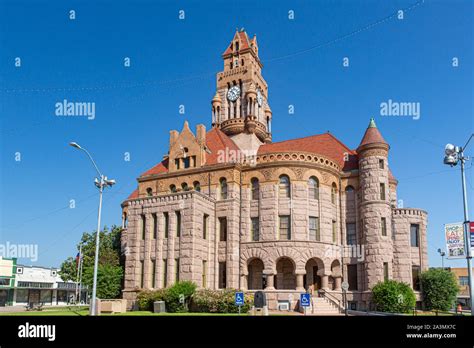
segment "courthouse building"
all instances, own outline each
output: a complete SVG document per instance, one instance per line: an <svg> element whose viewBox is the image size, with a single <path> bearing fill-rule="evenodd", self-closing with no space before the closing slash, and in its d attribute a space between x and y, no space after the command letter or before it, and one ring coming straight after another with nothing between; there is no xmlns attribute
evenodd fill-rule
<svg viewBox="0 0 474 348"><path fill-rule="evenodd" d="M349 283L348 298L351 308L362 310L370 306L370 290L378 282L388 279L403 281L413 286L420 301L418 275L428 267L426 242L427 212L414 208L397 207L397 181L389 168L389 147L372 118L368 126L353 124L355 132L360 129L361 140L357 148L351 149L329 132L302 138L273 142L271 126L275 116L271 111L268 85L262 75L262 66L256 37L249 38L245 31L237 31L222 55L224 69L217 74L215 94L211 101L212 122L209 128L200 123L193 132L186 121L181 132L170 130L169 149L163 149L163 160L139 176L137 189L122 203L123 221L122 245L126 252L126 265L123 295L132 305L140 289L157 289L169 286L179 280L189 280L204 288L217 289L232 288L247 291L265 290L271 310L286 302L293 308L297 307L298 293L314 289L330 303L337 307L342 297L341 282Z"/></svg>

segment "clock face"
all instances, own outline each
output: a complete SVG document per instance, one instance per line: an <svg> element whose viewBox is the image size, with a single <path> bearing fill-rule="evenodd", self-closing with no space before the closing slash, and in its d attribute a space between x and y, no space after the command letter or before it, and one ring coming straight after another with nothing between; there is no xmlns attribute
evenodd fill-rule
<svg viewBox="0 0 474 348"><path fill-rule="evenodd" d="M263 97L259 89L257 92L257 102L260 107L262 106L263 102Z"/></svg>
<svg viewBox="0 0 474 348"><path fill-rule="evenodd" d="M229 100L233 102L234 101L240 96L240 88L237 86L233 86L228 90L227 97Z"/></svg>

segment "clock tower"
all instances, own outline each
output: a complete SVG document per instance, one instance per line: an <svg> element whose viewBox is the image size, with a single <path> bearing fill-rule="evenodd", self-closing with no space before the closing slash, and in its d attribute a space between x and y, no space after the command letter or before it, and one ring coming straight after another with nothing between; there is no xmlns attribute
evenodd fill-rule
<svg viewBox="0 0 474 348"><path fill-rule="evenodd" d="M242 148L254 148L265 142L271 142L271 123L272 113L268 103L268 86L261 74L262 66L258 54L258 46L256 36L250 39L245 31L241 29L236 31L232 40L222 56L224 63L224 70L217 74L217 90L212 102L212 125L220 129L229 136Z"/></svg>

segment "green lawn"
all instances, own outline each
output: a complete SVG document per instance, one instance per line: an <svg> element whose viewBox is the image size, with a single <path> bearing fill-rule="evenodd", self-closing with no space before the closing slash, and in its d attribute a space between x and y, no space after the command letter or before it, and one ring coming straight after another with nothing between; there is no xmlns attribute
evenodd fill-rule
<svg viewBox="0 0 474 348"><path fill-rule="evenodd" d="M71 310L63 309L61 310L47 310L39 311L17 312L0 312L0 316L88 316L88 310ZM120 314L101 314L101 316L239 316L239 313L153 313L149 311L133 311ZM246 316L248 315L243 313L241 316Z"/></svg>

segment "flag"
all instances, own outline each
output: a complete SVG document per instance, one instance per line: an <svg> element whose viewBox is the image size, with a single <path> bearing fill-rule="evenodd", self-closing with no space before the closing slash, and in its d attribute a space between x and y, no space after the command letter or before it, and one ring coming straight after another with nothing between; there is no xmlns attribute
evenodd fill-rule
<svg viewBox="0 0 474 348"><path fill-rule="evenodd" d="M81 257L80 253L77 253L76 258L76 268L80 267L79 266L79 264Z"/></svg>

